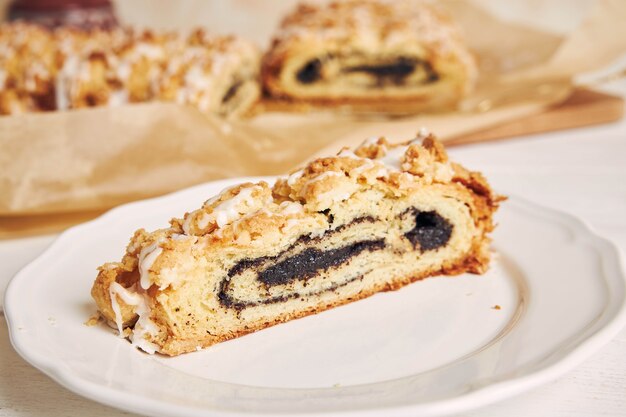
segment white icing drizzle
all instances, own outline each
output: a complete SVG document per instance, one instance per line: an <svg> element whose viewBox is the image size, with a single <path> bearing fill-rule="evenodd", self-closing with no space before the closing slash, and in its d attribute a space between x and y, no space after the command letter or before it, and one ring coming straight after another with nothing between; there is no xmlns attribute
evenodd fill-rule
<svg viewBox="0 0 626 417"><path fill-rule="evenodd" d="M366 171L378 165L379 169L374 176L379 177L385 177L389 174L387 169L381 162L383 161L373 160L368 158L360 157L350 150L344 148L338 155L338 157L344 157L360 161L363 163L359 166L354 168L350 171L350 176L357 176ZM378 138L372 137L365 140L361 146L371 144L375 144Z"/></svg>
<svg viewBox="0 0 626 417"><path fill-rule="evenodd" d="M341 194L336 194L336 189L332 189L328 191L320 194L315 198L319 201L324 201L329 195L333 202L342 201L350 197L351 193L350 192ZM305 189L309 187L313 184L323 179L328 178L333 176L340 177L345 177L345 174L343 172L333 171L327 171L315 177L308 181L305 185Z"/></svg>
<svg viewBox="0 0 626 417"><path fill-rule="evenodd" d="M233 187L229 187L224 189L215 195L204 202L203 206L206 207L211 205L217 201L224 193L232 188Z"/></svg>
<svg viewBox="0 0 626 417"><path fill-rule="evenodd" d="M229 60L229 56L224 54L215 54L212 61L211 66L211 70L212 74L218 74L223 71L227 64Z"/></svg>
<svg viewBox="0 0 626 417"><path fill-rule="evenodd" d="M434 172L434 178L440 181L446 182L451 181L454 176L454 171L452 167L448 164L436 162L434 166L435 167Z"/></svg>
<svg viewBox="0 0 626 417"><path fill-rule="evenodd" d="M91 78L91 64L88 60L87 62L80 62L79 67L78 76L78 80L81 81L85 82L89 82Z"/></svg>
<svg viewBox="0 0 626 417"><path fill-rule="evenodd" d="M136 242L132 241L131 242L128 247L127 250L129 253L135 252L137 248L137 246Z"/></svg>
<svg viewBox="0 0 626 417"><path fill-rule="evenodd" d="M160 238L158 241L151 244L143 248L140 253L138 259L139 265L138 267L140 275L140 284L143 289L147 289L151 286L149 270L158 257L163 251L159 245L163 242Z"/></svg>
<svg viewBox="0 0 626 417"><path fill-rule="evenodd" d="M55 94L56 108L59 110L68 110L70 101L69 98L70 93L69 88L68 81L74 78L79 68L79 62L78 57L74 55L70 55L65 59L64 63L55 80Z"/></svg>
<svg viewBox="0 0 626 417"><path fill-rule="evenodd" d="M141 297L141 301L137 306L135 311L139 316L139 318L135 324L130 339L133 345L134 346L150 354L154 354L158 349L158 345L147 340L145 336L149 335L154 337L158 335L158 327L150 318L151 311L145 298Z"/></svg>
<svg viewBox="0 0 626 417"><path fill-rule="evenodd" d="M365 158L363 158L363 163L357 167L353 168L350 172L351 175L357 175L357 176L363 172L368 170L376 166L378 164L373 161L373 160ZM383 166L381 168L386 174L386 171Z"/></svg>
<svg viewBox="0 0 626 417"><path fill-rule="evenodd" d="M183 53L182 60L186 61L193 61L197 60L206 54L206 49L196 46L188 47ZM172 65L175 67L181 66L179 60L175 60L177 61L172 61Z"/></svg>
<svg viewBox="0 0 626 417"><path fill-rule="evenodd" d="M182 227L183 231L186 235L190 235L190 229L192 221L195 219L198 213L203 212L203 216L198 221L198 227L203 229L208 225L211 220L210 215L201 209L192 212L187 215L184 220ZM222 197L225 193L234 188L238 186L236 185L227 187L222 190L216 195L207 200L203 204L203 209L212 205Z"/></svg>
<svg viewBox="0 0 626 417"><path fill-rule="evenodd" d="M190 212L192 213L188 213L184 220L182 227L184 233L188 235L190 234L190 231L191 223L194 217L195 212Z"/></svg>
<svg viewBox="0 0 626 417"><path fill-rule="evenodd" d="M123 335L123 324L121 311L117 297L119 296L125 304L132 306L136 305L141 301L138 299L142 297L138 294L129 291L117 282L113 282L109 287L109 297L110 295L112 309L115 315L115 320L119 335L121 338Z"/></svg>
<svg viewBox="0 0 626 417"><path fill-rule="evenodd" d="M338 157L350 158L352 159L361 160L368 159L357 156L352 150L347 149L343 149L343 150L339 152Z"/></svg>
<svg viewBox="0 0 626 417"><path fill-rule="evenodd" d="M108 106L113 107L120 106L129 102L129 96L128 91L124 90L118 90L113 92L109 95Z"/></svg>
<svg viewBox="0 0 626 417"><path fill-rule="evenodd" d="M109 288L112 308L114 312L116 323L120 337L123 337L123 326L121 310L117 298L118 297L126 304L130 306L135 306L135 312L139 317L134 326L130 338L133 346L141 349L150 354L154 353L158 350L158 346L146 339L145 335L156 336L158 333L158 327L150 318L151 310L146 295L131 291L125 288L117 282L113 282Z"/></svg>
<svg viewBox="0 0 626 417"><path fill-rule="evenodd" d="M155 45L146 43L138 43L135 47L133 51L135 54L141 57L145 57L149 59L156 60L163 58L163 50L159 47Z"/></svg>
<svg viewBox="0 0 626 417"><path fill-rule="evenodd" d="M189 213L185 218L185 220L183 223L183 234L184 232L187 236L189 233L189 229L191 226L191 222L193 219L193 213Z"/></svg>
<svg viewBox="0 0 626 417"><path fill-rule="evenodd" d="M305 186L308 186L323 179L335 176L336 177L343 177L346 175L342 172L336 171L326 171L308 181Z"/></svg>
<svg viewBox="0 0 626 417"><path fill-rule="evenodd" d="M184 241L192 239L197 240L197 237L194 237L183 234L182 234L175 233L170 236L172 240L179 241Z"/></svg>
<svg viewBox="0 0 626 417"><path fill-rule="evenodd" d="M281 203L279 207L282 215L286 216L294 214L302 213L304 210L303 206L298 202L294 202L286 201Z"/></svg>
<svg viewBox="0 0 626 417"><path fill-rule="evenodd" d="M258 186L254 186L252 187L244 188L240 190L239 194L230 199L223 202L214 208L212 215L213 215L218 226L221 228L236 219L240 216L240 211L238 208L242 203L247 205L251 204L253 191L261 188Z"/></svg>
<svg viewBox="0 0 626 417"><path fill-rule="evenodd" d="M380 137L373 136L368 138L363 141L361 146L365 146L376 145L379 138Z"/></svg>
<svg viewBox="0 0 626 417"><path fill-rule="evenodd" d="M385 156L377 160L382 163L389 169L395 171L402 171L403 158L407 151L410 146L416 144L420 144L424 138L425 138L430 134L427 128L421 127L415 139L411 141L406 145L398 146L386 151Z"/></svg>
<svg viewBox="0 0 626 417"><path fill-rule="evenodd" d="M176 91L175 103L179 104L185 104L187 103L188 89L186 88L180 88L180 89Z"/></svg>
<svg viewBox="0 0 626 417"><path fill-rule="evenodd" d="M432 133L426 127L422 126L419 130L417 135L416 140L419 139L423 139L429 136Z"/></svg>
<svg viewBox="0 0 626 417"><path fill-rule="evenodd" d="M290 218L292 219L288 219L285 225L285 227L287 230L299 224L300 220L295 218Z"/></svg>
<svg viewBox="0 0 626 417"><path fill-rule="evenodd" d="M186 86L190 87L194 91L207 91L210 89L212 82L210 76L206 75L201 67L196 65L191 67L185 75L184 79Z"/></svg>
<svg viewBox="0 0 626 417"><path fill-rule="evenodd" d="M116 73L117 77L121 80L126 81L128 80L132 72L132 68L130 64L129 63L125 61L121 61L116 69Z"/></svg>
<svg viewBox="0 0 626 417"><path fill-rule="evenodd" d="M200 227L200 223L204 223L206 220L205 228L208 224L208 221L210 221L210 218L208 218L208 213L202 212L204 210L200 209L191 212L187 214L185 218L182 227L184 235L190 235L190 230L192 222L195 220L197 220L198 227ZM197 218L198 213L202 213L202 219L195 219Z"/></svg>
<svg viewBox="0 0 626 417"><path fill-rule="evenodd" d="M182 278L177 268L162 268L159 273L159 280L161 283L159 286L159 290L163 290L175 283L179 282Z"/></svg>
<svg viewBox="0 0 626 417"><path fill-rule="evenodd" d="M350 192L345 192L341 194L336 194L335 190L331 190L324 193L319 194L317 198L318 201L323 201L329 197L329 195L332 202L337 202L347 200L353 194Z"/></svg>
<svg viewBox="0 0 626 417"><path fill-rule="evenodd" d="M251 217L255 216L258 213L262 213L266 215L268 217L274 217L276 214L272 212L268 209L265 207L264 207L257 211L258 212L251 213L243 217L239 220L237 222L236 220L237 226L240 224L240 220L242 220Z"/></svg>
<svg viewBox="0 0 626 417"><path fill-rule="evenodd" d="M396 171L401 171L402 158L403 158L409 146L398 146L400 147L393 148L386 153L384 157L378 160L386 166L389 170Z"/></svg>
<svg viewBox="0 0 626 417"><path fill-rule="evenodd" d="M241 205L252 205L254 199L252 196L253 190L261 190L260 186L256 185L254 186L240 189L239 193L233 197L222 202L215 207L211 213L206 213L203 208L187 214L182 226L184 234L190 234L191 223L196 219L197 228L204 229L214 220L218 227L221 228L237 219L241 216L242 212L240 208ZM205 202L204 207L212 205L216 201L226 192L234 187L229 187L216 196ZM272 201L270 196L266 204ZM203 214L198 220L199 213Z"/></svg>
<svg viewBox="0 0 626 417"><path fill-rule="evenodd" d="M211 205L221 198L225 193L234 188L238 186L236 185L232 186L230 186L223 189L216 195L205 201L203 205L205 207L207 207Z"/></svg>
<svg viewBox="0 0 626 417"><path fill-rule="evenodd" d="M196 223L198 228L203 230L208 226L212 219L212 216L205 212L203 212L201 217L197 219L197 223Z"/></svg>
<svg viewBox="0 0 626 417"><path fill-rule="evenodd" d="M290 187L293 187L299 178L301 178L304 173L304 169L303 171L302 169L295 172L288 176L287 183Z"/></svg>

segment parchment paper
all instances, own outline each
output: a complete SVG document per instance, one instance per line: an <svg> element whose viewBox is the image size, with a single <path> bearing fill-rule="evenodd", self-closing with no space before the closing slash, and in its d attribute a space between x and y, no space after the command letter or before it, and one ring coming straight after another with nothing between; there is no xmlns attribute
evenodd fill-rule
<svg viewBox="0 0 626 417"><path fill-rule="evenodd" d="M392 119L376 118L326 112L302 114L268 113L243 121L225 121L188 107L163 103L138 104L115 108L99 108L53 113L0 117L0 238L54 230L85 219L124 202L161 194L202 182L227 177L284 173L316 155L334 153L343 146L354 146L367 137L383 135L394 141L409 138L423 125L444 139L536 113L566 98L572 88L572 77L580 72L598 69L626 52L626 1L598 1L579 28L563 37L498 19L465 0L445 0L440 3L463 27L470 46L479 59L481 76L476 92L463 103L462 111L450 114L428 114ZM202 23L218 32L234 28L264 45L280 16L295 2L280 0L234 0L230 2L194 0L174 2L118 1L121 17L129 24L184 28Z"/></svg>

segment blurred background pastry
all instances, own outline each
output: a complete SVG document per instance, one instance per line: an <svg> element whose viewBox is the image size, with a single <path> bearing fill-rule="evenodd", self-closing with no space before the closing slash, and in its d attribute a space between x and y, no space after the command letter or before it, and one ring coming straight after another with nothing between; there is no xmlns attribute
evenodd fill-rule
<svg viewBox="0 0 626 417"><path fill-rule="evenodd" d="M118 106L123 104L160 100L192 105L204 112L225 116L242 115L249 111L259 97L258 75L259 53L253 44L238 37L210 35L199 29L187 35L170 32L159 33L118 28L84 30L68 26L50 29L35 24L16 22L0 25L0 47L5 53L0 56L0 114L12 114L37 111L64 110L97 106Z"/></svg>
<svg viewBox="0 0 626 417"><path fill-rule="evenodd" d="M267 93L273 97L287 99L293 102L305 102L323 105L347 105L360 109L408 113L421 111L452 108L472 89L476 76L476 65L457 28L450 19L429 5L418 1L385 2L374 0L348 0L321 4L301 4L284 19L263 61L262 76Z"/></svg>

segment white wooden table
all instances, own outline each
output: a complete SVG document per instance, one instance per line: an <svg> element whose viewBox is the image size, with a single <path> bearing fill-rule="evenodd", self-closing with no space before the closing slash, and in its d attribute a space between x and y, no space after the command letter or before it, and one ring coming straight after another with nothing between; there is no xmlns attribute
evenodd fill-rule
<svg viewBox="0 0 626 417"><path fill-rule="evenodd" d="M451 150L452 157L467 166L484 172L498 192L519 194L538 203L578 215L600 233L611 239L626 253L626 119L614 124L532 136L496 143L470 146ZM626 416L626 328L615 339L575 369L556 381L511 399L479 409L463 416L504 416L508 417L549 416L555 417ZM6 324L3 315L0 319L0 417L32 416L120 416L128 414L83 398L64 389L20 358L10 346ZM16 270L48 245L53 236L0 243L0 258ZM626 82L622 81L610 86L610 91L626 95ZM5 284L0 276L0 296Z"/></svg>

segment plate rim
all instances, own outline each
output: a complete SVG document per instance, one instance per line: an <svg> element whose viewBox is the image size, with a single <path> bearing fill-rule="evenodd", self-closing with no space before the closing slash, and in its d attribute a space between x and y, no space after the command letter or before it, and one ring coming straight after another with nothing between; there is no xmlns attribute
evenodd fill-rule
<svg viewBox="0 0 626 417"><path fill-rule="evenodd" d="M12 346L23 359L62 386L79 395L103 404L127 411L158 416L182 415L189 416L268 416L272 414L263 412L237 412L174 404L167 401L143 397L83 379L72 371L65 369L64 365L44 355L20 339L20 332L12 318L18 315L13 306L11 298L23 276L48 258L55 248L83 229L115 217L119 211L125 211L132 207L155 203L210 186L223 188L238 182L274 181L277 177L273 176L232 178L207 182L164 195L132 202L115 207L95 219L72 227L61 233L47 249L24 267L10 281L4 296L4 313ZM620 299L615 300L611 296L604 310L613 304L615 310L612 316L594 332L586 337L575 347L553 363L524 375L495 382L458 396L421 404L411 404L392 407L306 413L309 416L374 416L383 411L390 416L410 415L435 416L470 410L505 399L556 379L585 360L616 336L626 323L626 291ZM626 289L626 276L620 250L612 241L598 234L586 221L572 214L541 205L514 194L510 195L506 204L533 210L539 210L585 236L598 249L602 259L612 264L612 270L602 276L614 275L621 279L621 283Z"/></svg>

